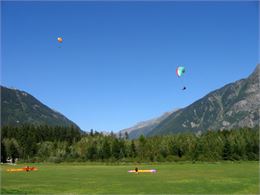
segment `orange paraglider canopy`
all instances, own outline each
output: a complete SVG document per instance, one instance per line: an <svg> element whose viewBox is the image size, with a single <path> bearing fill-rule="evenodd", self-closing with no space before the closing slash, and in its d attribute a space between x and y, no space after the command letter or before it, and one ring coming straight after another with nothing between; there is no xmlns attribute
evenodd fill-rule
<svg viewBox="0 0 260 195"><path fill-rule="evenodd" d="M57 39L59 43L62 43L63 42L63 38L62 37L58 37Z"/></svg>
<svg viewBox="0 0 260 195"><path fill-rule="evenodd" d="M5 171L10 172L18 172L27 171L25 172L31 171L35 171L39 170L35 167L30 167L29 166L22 168L18 168L8 169Z"/></svg>

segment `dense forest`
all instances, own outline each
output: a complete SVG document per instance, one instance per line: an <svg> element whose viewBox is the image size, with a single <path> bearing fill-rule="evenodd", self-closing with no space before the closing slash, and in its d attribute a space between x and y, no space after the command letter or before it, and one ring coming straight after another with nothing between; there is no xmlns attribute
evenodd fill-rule
<svg viewBox="0 0 260 195"><path fill-rule="evenodd" d="M176 134L164 136L145 137L141 136L137 139L133 140L129 140L127 134L118 136L112 133L107 136L92 130L88 133L83 133L78 129L74 127L56 127L44 126L24 125L19 127L6 126L1 128L1 162L6 162L7 159L18 159L19 162L78 162L90 161L111 162L153 162L194 161L247 160L259 160L259 133L258 128L243 128L230 130L214 131L210 131L200 134L187 133L183 134Z"/></svg>

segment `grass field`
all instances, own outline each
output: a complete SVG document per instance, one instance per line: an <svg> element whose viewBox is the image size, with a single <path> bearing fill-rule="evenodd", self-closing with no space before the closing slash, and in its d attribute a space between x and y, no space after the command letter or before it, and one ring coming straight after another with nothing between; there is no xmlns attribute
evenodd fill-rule
<svg viewBox="0 0 260 195"><path fill-rule="evenodd" d="M78 164L32 164L40 169L32 172L20 172L12 173L6 172L6 168L14 168L14 166L2 165L1 170L2 187L1 185L2 194L7 193L24 194L29 193L38 194L36 193L47 194L59 193L74 194L164 194L255 194L259 194L259 162L250 162L230 163L198 163L194 164L188 163L179 164L179 163L172 164L150 165L138 165L139 169L157 169L158 172L153 174L149 173L139 174L128 173L128 169L134 169L136 165L100 165ZM17 165L16 168L26 166L24 165Z"/></svg>

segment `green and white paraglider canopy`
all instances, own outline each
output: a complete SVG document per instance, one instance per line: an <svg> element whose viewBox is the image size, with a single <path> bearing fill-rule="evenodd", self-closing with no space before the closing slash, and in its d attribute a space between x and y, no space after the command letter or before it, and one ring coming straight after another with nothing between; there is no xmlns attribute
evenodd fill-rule
<svg viewBox="0 0 260 195"><path fill-rule="evenodd" d="M176 73L178 77L181 77L185 72L185 67L181 66L178 66L176 70Z"/></svg>

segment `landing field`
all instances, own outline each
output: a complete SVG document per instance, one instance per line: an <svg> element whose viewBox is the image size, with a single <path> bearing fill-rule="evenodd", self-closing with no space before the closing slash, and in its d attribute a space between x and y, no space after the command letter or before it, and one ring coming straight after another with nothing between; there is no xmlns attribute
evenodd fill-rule
<svg viewBox="0 0 260 195"><path fill-rule="evenodd" d="M13 166L7 165L1 165L1 186L2 194L8 193L19 194L55 194L59 193L74 194L191 194L259 194L259 162L242 162L240 163L223 162L219 163L181 163L146 165L138 165L138 169L157 169L157 173L144 173L140 174L128 173L127 171L135 168L135 165L101 165L79 164L29 164L40 169L37 171L8 173L5 169L12 168L17 168L24 167L26 164Z"/></svg>

